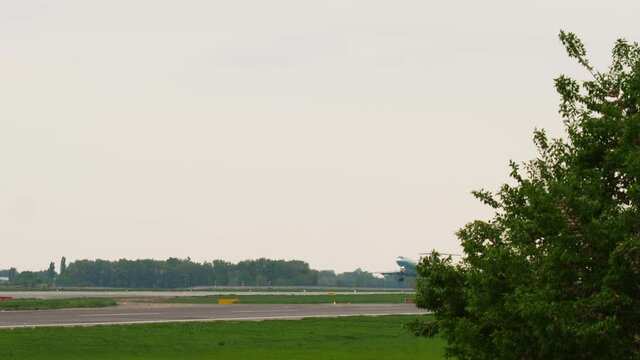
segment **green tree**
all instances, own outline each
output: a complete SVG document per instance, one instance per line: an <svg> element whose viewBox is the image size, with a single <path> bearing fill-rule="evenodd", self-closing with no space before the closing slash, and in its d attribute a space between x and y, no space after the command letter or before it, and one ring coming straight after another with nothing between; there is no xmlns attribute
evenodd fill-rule
<svg viewBox="0 0 640 360"><path fill-rule="evenodd" d="M10 282L14 280L18 275L18 272L16 268L15 267L11 267L8 272L8 277Z"/></svg>
<svg viewBox="0 0 640 360"><path fill-rule="evenodd" d="M50 262L50 264L47 271L47 278L51 281L53 281L56 275L55 266L54 262Z"/></svg>
<svg viewBox="0 0 640 360"><path fill-rule="evenodd" d="M31 288L46 282L46 276L47 276L45 271L36 272L30 271L23 271L18 274L12 282L14 284Z"/></svg>
<svg viewBox="0 0 640 360"><path fill-rule="evenodd" d="M63 256L61 259L60 264L60 274L64 273L66 269L66 257Z"/></svg>
<svg viewBox="0 0 640 360"><path fill-rule="evenodd" d="M607 72L598 72L587 59L585 48L575 34L560 32L560 39L569 55L591 74L591 80L581 82L562 76L554 81L561 98L560 109L566 131L565 139L549 139L541 129L534 132L534 140L539 152L538 157L521 165L510 163L512 183L503 185L495 194L483 190L474 192L475 197L494 209L496 213L490 221L472 221L457 232L466 256L458 263L434 253L420 261L417 305L435 311L435 321L408 324L418 335L439 334L448 341L447 355L462 359L639 359L640 352L640 113L640 46L619 39L612 50L612 64Z"/></svg>

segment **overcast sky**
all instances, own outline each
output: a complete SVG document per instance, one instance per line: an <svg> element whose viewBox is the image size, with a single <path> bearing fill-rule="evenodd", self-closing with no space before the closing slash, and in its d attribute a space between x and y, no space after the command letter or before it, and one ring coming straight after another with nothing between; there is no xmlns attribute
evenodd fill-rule
<svg viewBox="0 0 640 360"><path fill-rule="evenodd" d="M534 127L545 128L553 136L563 135L552 78L562 74L587 77L566 55L556 36L561 28L576 33L583 39L596 66L605 69L616 37L640 41L639 1L443 1L375 0L83 1L0 1L0 269L16 266L20 270L44 270L50 261L92 259L191 257L195 261L256 259L260 257L305 260L315 269L383 271L395 269L394 258L399 255L414 257L434 248L443 252L460 252L454 232L469 221L491 215L469 192L481 188L495 190L508 179L508 160L523 161L535 156L531 140Z"/></svg>

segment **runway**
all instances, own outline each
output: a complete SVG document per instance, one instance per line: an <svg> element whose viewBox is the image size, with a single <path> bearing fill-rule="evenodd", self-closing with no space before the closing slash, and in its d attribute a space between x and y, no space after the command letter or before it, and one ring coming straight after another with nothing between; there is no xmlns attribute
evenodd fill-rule
<svg viewBox="0 0 640 360"><path fill-rule="evenodd" d="M217 321L252 321L278 319L298 319L310 317L335 317L361 315L372 316L410 314L426 314L427 311L416 308L414 304L232 304L228 305L208 304L201 305L179 304L128 304L114 307L85 309L73 309L30 311L0 311L0 328L40 327L61 326L88 326L118 324L133 324L171 322Z"/></svg>

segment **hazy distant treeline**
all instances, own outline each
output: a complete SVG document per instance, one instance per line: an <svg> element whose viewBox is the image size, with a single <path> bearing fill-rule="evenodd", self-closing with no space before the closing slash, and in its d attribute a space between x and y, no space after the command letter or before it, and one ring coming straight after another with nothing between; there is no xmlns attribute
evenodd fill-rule
<svg viewBox="0 0 640 360"><path fill-rule="evenodd" d="M14 268L7 270L0 270L0 276L9 277L9 285L32 287L48 285L75 287L155 288L184 288L198 286L268 286L373 287L394 287L398 285L393 279L386 280L375 278L371 273L359 270L337 274L333 271L321 271L310 269L308 263L296 260L291 261L263 259L241 261L236 264L221 260L199 263L186 259L170 258L166 260L130 260L122 259L117 261L97 260L80 260L67 264L63 257L60 266L60 273L56 272L54 263L50 263L49 269L38 272L19 272Z"/></svg>

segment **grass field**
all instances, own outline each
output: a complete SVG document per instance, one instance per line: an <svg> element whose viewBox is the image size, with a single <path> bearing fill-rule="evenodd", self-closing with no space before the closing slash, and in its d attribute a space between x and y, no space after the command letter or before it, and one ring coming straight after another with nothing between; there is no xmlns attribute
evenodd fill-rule
<svg viewBox="0 0 640 360"><path fill-rule="evenodd" d="M310 304L331 303L334 301L338 303L403 303L408 298L413 298L414 294L367 294L363 295L353 294L337 294L333 295L231 295L180 297L176 297L164 299L150 300L155 301L173 303L202 304L217 304L219 299L238 299L239 303L246 304Z"/></svg>
<svg viewBox="0 0 640 360"><path fill-rule="evenodd" d="M0 301L0 311L5 310L46 310L68 308L88 308L114 306L116 305L116 300L105 298L69 298L67 299L17 299Z"/></svg>
<svg viewBox="0 0 640 360"><path fill-rule="evenodd" d="M404 359L443 359L444 342L440 339L417 338L401 327L417 316L384 316L380 317L355 317L290 320L276 320L257 322L228 322L178 323L106 326L0 330L0 359L195 359Z"/></svg>

